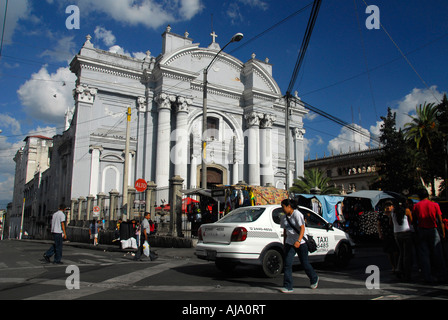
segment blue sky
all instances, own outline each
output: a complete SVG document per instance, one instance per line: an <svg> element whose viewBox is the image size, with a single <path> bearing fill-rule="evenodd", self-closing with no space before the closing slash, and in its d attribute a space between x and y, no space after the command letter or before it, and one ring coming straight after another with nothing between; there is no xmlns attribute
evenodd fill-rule
<svg viewBox="0 0 448 320"><path fill-rule="evenodd" d="M65 110L73 107L72 91L75 79L68 69L68 64L84 43L86 35L90 34L95 47L140 58L149 49L154 57L161 53L161 35L169 23L174 33L184 34L187 30L194 41L204 47L210 45L213 14L213 28L218 35L217 41L223 45L238 31L246 36L240 43L229 46L226 51L246 63L254 52L259 60L267 58L273 65L274 76L284 94L289 84L310 13L310 7L255 40L250 40L298 10L312 4L312 0L227 0L221 1L197 0L9 0L0 65L0 181L0 209L11 201L15 166L13 158L26 136L32 134L53 135L63 130ZM386 115L388 106L396 111L398 124L402 126L409 120L408 114L413 114L417 104L436 101L448 90L448 26L446 22L448 7L446 0L411 0L407 1L379 0L323 0L306 56L294 88L302 100L349 123L354 123L368 134L378 133L380 117ZM307 154L305 158L369 148L369 141L311 112L305 120ZM80 29L67 30L66 21L69 16L65 11L68 5L77 5L80 11ZM367 5L376 5L379 10L380 29L367 30L366 21L370 15L365 12ZM0 28L2 31L6 0L0 0Z"/></svg>

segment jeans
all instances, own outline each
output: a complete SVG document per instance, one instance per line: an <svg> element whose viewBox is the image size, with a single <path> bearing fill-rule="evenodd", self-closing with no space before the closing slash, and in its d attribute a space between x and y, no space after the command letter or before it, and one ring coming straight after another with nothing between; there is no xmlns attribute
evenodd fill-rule
<svg viewBox="0 0 448 320"><path fill-rule="evenodd" d="M403 275L406 280L409 280L411 276L412 264L413 240L412 238L413 236L412 232L399 232L394 234L399 250L398 268L399 272Z"/></svg>
<svg viewBox="0 0 448 320"><path fill-rule="evenodd" d="M63 238L61 233L53 233L54 241L54 243L48 250L45 254L45 256L49 257L55 256L54 261L54 263L58 263L61 262L62 256L62 255Z"/></svg>
<svg viewBox="0 0 448 320"><path fill-rule="evenodd" d="M318 277L313 268L309 262L308 257L308 248L305 242L298 247L300 248L295 248L294 246L287 244L284 245L285 257L284 280L284 288L291 290L293 289L292 268L294 257L296 252L303 268L304 268L305 272L310 280L310 284L313 284L317 282Z"/></svg>
<svg viewBox="0 0 448 320"><path fill-rule="evenodd" d="M145 240L144 236L141 235L139 240L139 246L135 255L134 260L139 260L143 254L143 252L144 248L143 248Z"/></svg>
<svg viewBox="0 0 448 320"><path fill-rule="evenodd" d="M435 267L438 272L438 278L442 281L447 281L446 272L441 240L438 232L436 228L428 229L422 228L418 228L418 236L420 251L421 264L423 276L426 282L434 282L431 273L431 267ZM435 262L433 266L431 266L431 262Z"/></svg>

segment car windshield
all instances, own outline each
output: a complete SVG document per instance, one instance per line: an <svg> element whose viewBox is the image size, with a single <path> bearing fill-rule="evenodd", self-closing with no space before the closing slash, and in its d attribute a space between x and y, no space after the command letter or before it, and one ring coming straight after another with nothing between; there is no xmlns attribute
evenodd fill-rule
<svg viewBox="0 0 448 320"><path fill-rule="evenodd" d="M244 208L239 208L232 211L221 219L218 221L221 223L245 222L253 222L257 220L265 210L265 208L243 207Z"/></svg>

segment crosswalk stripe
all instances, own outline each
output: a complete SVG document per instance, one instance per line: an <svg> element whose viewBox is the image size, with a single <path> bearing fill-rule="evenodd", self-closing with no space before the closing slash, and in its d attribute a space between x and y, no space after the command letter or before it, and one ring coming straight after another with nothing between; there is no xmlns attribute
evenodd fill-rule
<svg viewBox="0 0 448 320"><path fill-rule="evenodd" d="M31 262L27 261L16 261L16 265L17 264L21 267L34 267L34 266Z"/></svg>
<svg viewBox="0 0 448 320"><path fill-rule="evenodd" d="M69 300L78 299L90 295L95 294L112 289L129 286L146 278L160 273L172 268L174 268L188 263L188 260L180 260L176 261L164 263L157 265L152 265L144 269L112 278L99 283L91 283L87 285L81 281L80 289L76 290L69 290L65 289L39 295L27 298L26 300Z"/></svg>

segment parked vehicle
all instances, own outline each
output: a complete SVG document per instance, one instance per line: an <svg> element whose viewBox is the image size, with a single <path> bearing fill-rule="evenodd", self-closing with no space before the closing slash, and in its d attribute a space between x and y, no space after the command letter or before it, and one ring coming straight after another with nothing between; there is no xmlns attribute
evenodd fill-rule
<svg viewBox="0 0 448 320"><path fill-rule="evenodd" d="M284 214L280 205L245 206L234 210L215 223L201 225L198 234L198 242L195 253L198 258L215 262L218 269L225 271L231 271L239 264L249 264L261 266L264 273L267 277L275 277L282 273L284 263L283 252L283 230L280 226L280 217ZM330 260L334 261L337 265L344 266L348 263L353 254L353 243L348 234L334 227L321 217L306 207L298 207L305 219L307 233L313 236L318 246L318 250L308 256L311 262Z"/></svg>

